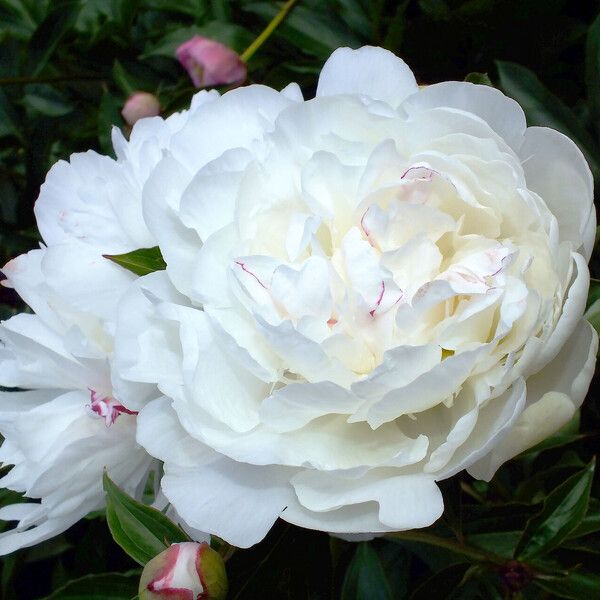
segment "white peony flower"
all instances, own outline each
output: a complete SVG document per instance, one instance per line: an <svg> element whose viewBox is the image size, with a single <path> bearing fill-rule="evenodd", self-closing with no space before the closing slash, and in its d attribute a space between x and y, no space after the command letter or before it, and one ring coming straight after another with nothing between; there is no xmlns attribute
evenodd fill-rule
<svg viewBox="0 0 600 600"><path fill-rule="evenodd" d="M323 67L315 99L304 102L296 85L279 93L259 85L238 89L203 104L177 133L143 189L144 220L165 256L167 271L139 279L122 301L117 329L114 387L127 409L140 411L138 441L165 464L162 491L190 526L216 534L243 548L260 541L278 517L300 526L341 533L382 532L428 526L441 515L444 503L436 483L466 468L473 476L489 480L501 463L548 436L572 417L589 387L597 346L596 332L582 319L589 282L588 264L595 232L591 174L579 150L567 137L548 128L528 127L519 105L493 88L452 81L419 89L406 63L382 48L338 49Z"/></svg>
<svg viewBox="0 0 600 600"><path fill-rule="evenodd" d="M79 248L79 254L52 266L55 248L64 260L63 248L57 246L50 249L35 250L8 263L3 269L10 282L23 296L34 297L30 304L45 307L37 314L19 314L0 325L0 385L19 388L27 391L0 392L0 432L4 438L0 451L0 461L5 465L15 465L0 481L0 486L24 493L29 497L41 501L16 504L0 508L0 519L19 521L16 527L0 534L0 555L40 542L62 532L89 513L104 506L102 474L105 467L113 479L130 493L140 497L153 459L136 442L136 417L113 397L110 379L109 354L112 348L111 336L103 325L102 316L69 303L44 280L48 268L76 265L83 271L88 266L100 282L107 283L103 276L112 274L113 266L100 263L93 257L86 262L85 248ZM84 300L96 290L82 290L75 300ZM113 280L118 287L120 274L129 284L129 276L114 271ZM91 295L90 304L101 300Z"/></svg>
<svg viewBox="0 0 600 600"><path fill-rule="evenodd" d="M157 244L142 219L141 190L152 167L161 159L162 151L193 111L166 119L144 119L137 123L128 142L116 128L113 133L117 161L91 152L71 156L70 162L60 161L50 170L34 209L45 245L8 263L3 269L8 281L37 314L19 314L0 325L0 385L28 391L0 392L0 432L5 439L0 451L0 462L14 467L0 481L0 485L21 492L37 501L0 508L0 519L19 521L16 527L0 535L0 555L31 545L62 532L90 512L103 506L102 472L106 468L114 481L128 492L140 497L153 460L136 441L136 413L124 407L111 388L110 366L117 302L136 276L101 255L122 253ZM199 105L212 95L201 92L194 101Z"/></svg>

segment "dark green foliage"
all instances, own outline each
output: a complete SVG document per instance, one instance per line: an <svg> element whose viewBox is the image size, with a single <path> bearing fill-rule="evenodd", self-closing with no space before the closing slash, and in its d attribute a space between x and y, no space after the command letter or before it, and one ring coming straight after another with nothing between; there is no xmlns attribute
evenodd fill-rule
<svg viewBox="0 0 600 600"><path fill-rule="evenodd" d="M111 532L114 539L130 557L143 566L152 558L167 548L173 543L188 541L191 539L180 528L158 510L140 503L122 492L110 479L105 472L103 480L106 497L106 519Z"/></svg>
<svg viewBox="0 0 600 600"><path fill-rule="evenodd" d="M594 383L580 416L553 437L502 467L490 483L476 482L463 473L442 485L447 511L432 528L356 544L278 522L263 542L248 550L237 550L227 562L232 600L392 600L446 599L481 600L570 598L588 600L600 599L600 485L594 475L594 456L600 446L600 405ZM281 7L282 2L247 0L0 0L0 262L39 245L32 208L46 173L54 162L90 148L111 155L110 126L125 127L119 111L129 94L139 89L157 94L165 114L187 107L195 90L174 57L175 47L196 33L216 39L242 53ZM249 80L280 88L296 80L310 98L324 60L336 46L383 45L403 57L423 84L452 79L497 86L521 103L531 125L549 125L572 137L586 155L598 185L600 181L600 3L596 0L302 0L249 63ZM100 598L129 599L135 596L140 565L171 543L189 538L159 512L134 502L107 480L108 507L56 538L1 559L0 597L9 600ZM108 258L139 275L166 267L157 248ZM7 318L21 307L13 291L0 287L0 318ZM18 494L0 490L0 505L18 501ZM593 280L588 305L600 299L600 282ZM590 263L594 279L600 276L598 251ZM600 329L600 302L589 319Z"/></svg>

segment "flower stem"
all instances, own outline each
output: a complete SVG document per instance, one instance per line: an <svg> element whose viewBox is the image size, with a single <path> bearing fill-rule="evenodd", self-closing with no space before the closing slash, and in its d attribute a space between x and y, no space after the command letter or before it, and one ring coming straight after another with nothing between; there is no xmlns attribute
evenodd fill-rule
<svg viewBox="0 0 600 600"><path fill-rule="evenodd" d="M243 62L247 62L270 36L286 17L298 0L288 0L280 10L261 33L243 53L240 58Z"/></svg>
<svg viewBox="0 0 600 600"><path fill-rule="evenodd" d="M482 562L497 564L502 564L506 562L503 558L479 548L465 545L451 539L437 536L424 532L411 530L411 531L394 532L386 535L387 538L396 540L422 543L442 548L469 558Z"/></svg>
<svg viewBox="0 0 600 600"><path fill-rule="evenodd" d="M33 83L53 83L88 80L95 81L99 81L106 78L95 75L90 75L82 74L80 75L57 76L53 77L12 77L0 78L0 86L7 85L23 85Z"/></svg>

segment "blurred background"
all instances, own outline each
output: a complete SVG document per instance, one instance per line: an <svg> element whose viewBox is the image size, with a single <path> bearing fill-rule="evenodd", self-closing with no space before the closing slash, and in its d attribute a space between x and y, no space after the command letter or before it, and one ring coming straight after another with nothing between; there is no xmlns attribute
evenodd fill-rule
<svg viewBox="0 0 600 600"><path fill-rule="evenodd" d="M163 116L187 107L196 88L174 55L177 47L196 34L216 40L242 54L280 9L283 2L241 0L0 0L0 262L35 247L39 243L32 208L46 173L54 162L90 148L111 156L110 130L113 123L127 131L121 112L127 99L138 90L157 96ZM300 0L274 33L248 61L248 80L281 89L291 81L299 82L307 98L313 96L319 71L329 54L339 46L381 45L398 54L412 67L421 85L451 79L496 85L523 105L530 125L549 125L574 138L588 159L598 185L600 165L600 2L589 0ZM600 598L600 506L597 480L587 514L592 523L577 542L560 546L547 560L560 569L583 569L588 575L565 591L557 582L513 593L507 580L530 575L477 571L450 554L414 543L379 542L358 547L292 528L276 529L264 544L231 560L232 598L372 599L431 598ZM600 417L594 386L580 419L550 444L506 465L490 485L457 478L444 490L449 508L441 526L482 537L478 543L508 552L548 492L587 464L598 448ZM0 597L7 600L43 598L70 580L91 574L119 571L123 590L135 589L138 573L127 574L135 566L112 541L101 514L93 516L58 538L2 559ZM131 598L134 594L111 595L108 585L92 596L84 580L78 591L57 591L51 598ZM0 288L0 318L6 318L23 308L9 289ZM0 506L15 501L13 492L0 491ZM600 287L594 280L589 303L600 297ZM599 276L598 256L592 260L592 275Z"/></svg>

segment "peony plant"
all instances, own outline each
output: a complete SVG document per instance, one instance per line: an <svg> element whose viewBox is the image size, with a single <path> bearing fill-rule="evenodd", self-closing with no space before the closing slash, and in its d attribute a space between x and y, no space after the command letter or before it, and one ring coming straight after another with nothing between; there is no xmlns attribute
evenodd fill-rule
<svg viewBox="0 0 600 600"><path fill-rule="evenodd" d="M277 520L353 539L427 527L439 519L445 508L439 484L465 470L475 478L488 482L503 463L547 438L573 419L589 388L598 348L597 333L584 318L590 278L588 267L596 231L592 175L580 150L567 136L547 127L528 127L520 105L492 87L457 81L419 87L408 65L386 49L369 47L336 49L321 71L315 97L306 101L296 83L279 90L253 84L224 93L200 91L189 109L171 116L134 119L130 140L114 130L115 160L89 151L52 167L35 208L43 246L6 264L2 273L35 313L13 316L0 327L0 385L21 391L0 392L1 461L13 467L0 483L39 501L0 508L0 518L19 522L0 536L0 554L50 538L105 504L102 473L140 502L154 477L154 504L168 513L197 541L205 532L235 547L248 548L262 541ZM145 566L139 598L177 594L187 598L206 592L197 564L208 545L187 541L169 545ZM116 538L125 526L108 520Z"/></svg>

